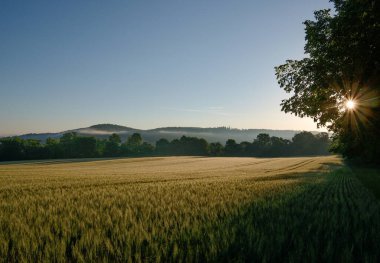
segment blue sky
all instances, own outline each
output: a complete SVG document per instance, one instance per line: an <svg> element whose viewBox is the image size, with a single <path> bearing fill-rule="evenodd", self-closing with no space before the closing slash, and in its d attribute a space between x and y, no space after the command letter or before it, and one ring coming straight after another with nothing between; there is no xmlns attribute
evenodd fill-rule
<svg viewBox="0 0 380 263"><path fill-rule="evenodd" d="M278 87L274 73L274 66L284 63L286 59L303 58L304 36L304 27L302 23L305 19L312 19L314 10L332 7L326 0L256 1L115 1L38 1L0 1L0 135L33 132L51 132L87 126L99 123L112 123L143 129L167 126L197 126L204 127L227 126L238 128L256 128L316 130L316 126L311 119L301 119L280 111L280 100L289 96Z"/></svg>

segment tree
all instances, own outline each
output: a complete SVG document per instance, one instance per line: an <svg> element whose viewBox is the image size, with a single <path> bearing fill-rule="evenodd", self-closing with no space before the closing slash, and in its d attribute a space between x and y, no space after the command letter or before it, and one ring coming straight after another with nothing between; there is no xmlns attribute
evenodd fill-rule
<svg viewBox="0 0 380 263"><path fill-rule="evenodd" d="M170 154L170 143L167 139L161 138L163 139L159 139L156 143L156 147L155 149L157 154L162 155L166 155Z"/></svg>
<svg viewBox="0 0 380 263"><path fill-rule="evenodd" d="M46 158L45 149L41 144L39 140L31 139L26 139L28 140L23 140L22 143L24 150L24 159L39 159Z"/></svg>
<svg viewBox="0 0 380 263"><path fill-rule="evenodd" d="M325 155L329 153L328 148L329 150L330 139L328 133L324 132L315 135L316 141L316 146L314 149L315 152L320 155Z"/></svg>
<svg viewBox="0 0 380 263"><path fill-rule="evenodd" d="M292 152L296 155L312 155L314 152L314 150L317 146L317 142L316 137L310 132L304 131L294 135L292 139Z"/></svg>
<svg viewBox="0 0 380 263"><path fill-rule="evenodd" d="M138 154L140 151L140 147L142 144L142 138L140 134L138 133L134 133L130 136L129 136L125 144L126 147L128 152L134 154Z"/></svg>
<svg viewBox="0 0 380 263"><path fill-rule="evenodd" d="M59 139L51 138L50 137L46 139L45 146L46 149L45 149L47 157L48 158L62 158L63 156L63 152L60 142L59 144Z"/></svg>
<svg viewBox="0 0 380 263"><path fill-rule="evenodd" d="M140 151L139 151L141 155L151 155L154 151L155 150L154 146L146 142L143 142L140 147Z"/></svg>
<svg viewBox="0 0 380 263"><path fill-rule="evenodd" d="M240 145L236 143L237 142L233 139L229 139L226 141L225 148L225 153L230 156L235 156L240 154Z"/></svg>
<svg viewBox="0 0 380 263"><path fill-rule="evenodd" d="M271 143L271 139L269 135L270 134L266 134L263 133L259 134L258 134L256 139L255 140L256 143L264 147L269 147Z"/></svg>
<svg viewBox="0 0 380 263"><path fill-rule="evenodd" d="M170 154L175 155L179 155L183 154L182 145L181 141L179 139L175 139L170 142Z"/></svg>
<svg viewBox="0 0 380 263"><path fill-rule="evenodd" d="M271 147L269 153L272 156L281 156L286 155L289 148L290 142L289 140L284 139L280 137L273 136L271 137L270 138L270 143Z"/></svg>
<svg viewBox="0 0 380 263"><path fill-rule="evenodd" d="M104 152L104 156L111 157L118 156L120 153L120 147L121 139L119 135L114 133L108 138L108 139L105 145Z"/></svg>
<svg viewBox="0 0 380 263"><path fill-rule="evenodd" d="M95 157L96 155L96 147L97 145L95 137L91 137L79 136L74 139L74 153L75 151L74 157L84 158L88 158Z"/></svg>
<svg viewBox="0 0 380 263"><path fill-rule="evenodd" d="M221 143L217 142L215 143L210 143L209 146L209 151L210 155L215 156L219 156L223 154L223 145Z"/></svg>
<svg viewBox="0 0 380 263"><path fill-rule="evenodd" d="M77 133L75 132L69 132L64 134L63 134L61 138L60 139L60 144L62 149L62 153L64 158L69 158L76 157L75 146L75 140L77 136Z"/></svg>
<svg viewBox="0 0 380 263"><path fill-rule="evenodd" d="M9 138L1 139L0 142L0 159L6 161L19 160L24 159L25 153L23 145L23 140L17 137L13 137L15 138Z"/></svg>
<svg viewBox="0 0 380 263"><path fill-rule="evenodd" d="M108 141L118 145L121 143L121 139L119 135L115 133L113 133L108 139Z"/></svg>
<svg viewBox="0 0 380 263"><path fill-rule="evenodd" d="M253 141L252 145L251 150L254 155L261 156L267 156L270 154L268 153L270 146L271 148L271 139L269 135L270 134L260 133L262 134L258 134L255 140Z"/></svg>
<svg viewBox="0 0 380 263"><path fill-rule="evenodd" d="M208 144L206 140L193 137L182 136L179 141L180 148L179 153L185 155L207 155L208 151Z"/></svg>
<svg viewBox="0 0 380 263"><path fill-rule="evenodd" d="M360 156L364 159L375 161L380 153L380 139L377 135L380 130L380 101L379 97L380 93L380 32L379 9L380 1L372 0L333 0L336 12L332 14L330 10L320 10L315 12L315 21L305 20L306 43L305 48L306 58L299 60L289 60L284 64L276 67L276 74L279 86L289 93L294 93L291 97L282 101L282 110L302 117L306 116L314 119L318 126L325 126L335 134L335 149L340 151L346 156L351 158ZM344 104L351 99L356 105L354 109L347 109Z"/></svg>
<svg viewBox="0 0 380 263"><path fill-rule="evenodd" d="M252 147L252 143L245 141L244 141L239 144L240 151L240 155L244 156L248 156L250 155L250 151Z"/></svg>

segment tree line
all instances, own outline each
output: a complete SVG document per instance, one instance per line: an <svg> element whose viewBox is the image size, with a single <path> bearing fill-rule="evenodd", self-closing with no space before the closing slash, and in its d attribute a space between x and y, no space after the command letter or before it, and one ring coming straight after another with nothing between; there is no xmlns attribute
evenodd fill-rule
<svg viewBox="0 0 380 263"><path fill-rule="evenodd" d="M58 139L48 138L45 143L34 139L23 139L16 137L4 138L0 139L0 161L28 160L41 159L76 158L81 158L141 156L179 156L183 155L198 156L242 156L265 157L295 156L310 155L325 155L329 153L328 149L330 141L327 133L321 133L316 135L305 131L297 134L290 140L262 133L257 136L252 142L244 142L238 143L232 139L227 140L224 146L220 142L212 143L208 143L205 139L193 137L182 136L181 138L170 141L166 139L160 139L153 145L144 141L139 133L135 133L128 137L127 141L123 142L118 134L111 134L108 139L98 139L94 137L86 136L81 136L74 132L65 133L62 137Z"/></svg>

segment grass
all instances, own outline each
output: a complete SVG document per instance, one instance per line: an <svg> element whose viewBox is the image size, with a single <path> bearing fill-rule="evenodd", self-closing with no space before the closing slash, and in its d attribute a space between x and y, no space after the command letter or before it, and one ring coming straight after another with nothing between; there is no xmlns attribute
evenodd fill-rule
<svg viewBox="0 0 380 263"><path fill-rule="evenodd" d="M278 158L268 159L244 158L221 158L171 157L106 160L86 162L49 161L0 165L0 262L28 262L32 261L61 262L119 261L136 262L221 262L225 261L294 262L378 262L380 258L380 203L358 180L350 168L340 167L340 160L335 157Z"/></svg>
<svg viewBox="0 0 380 263"><path fill-rule="evenodd" d="M368 167L352 166L351 168L353 172L360 181L369 189L370 189L377 198L380 199L380 169L377 167Z"/></svg>

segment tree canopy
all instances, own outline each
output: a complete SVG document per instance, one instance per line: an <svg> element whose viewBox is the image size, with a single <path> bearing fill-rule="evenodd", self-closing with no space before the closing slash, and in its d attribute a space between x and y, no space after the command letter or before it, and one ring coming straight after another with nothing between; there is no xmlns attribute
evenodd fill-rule
<svg viewBox="0 0 380 263"><path fill-rule="evenodd" d="M282 110L302 117L306 116L314 119L318 126L325 126L334 133L334 140L333 149L342 153L346 156L353 158L360 157L368 161L378 162L380 146L378 135L380 124L380 63L379 44L380 40L379 1L373 0L333 0L335 11L327 9L314 12L315 20L304 21L306 37L305 51L306 57L300 60L287 60L286 63L275 68L279 85L288 93L292 93L291 97L282 101Z"/></svg>
<svg viewBox="0 0 380 263"><path fill-rule="evenodd" d="M277 137L271 137L267 134L260 134L251 142L244 142L238 143L232 139L227 140L224 146L218 142L208 143L205 139L193 137L182 136L181 138L170 141L166 139L161 139L156 142L155 147L143 140L140 134L136 133L132 134L125 142L122 142L118 134L111 134L107 139L99 139L89 136L80 136L76 133L70 132L65 134L59 139L48 138L44 144L37 140L29 139L25 140L17 137L3 138L0 139L0 161L28 160L35 159L76 158L111 157L115 157L128 156L132 157L145 156L174 156L178 155L195 156L250 156L265 157L288 156L317 155L324 155L329 154L328 149L329 140L328 135L323 133L315 135L309 132L302 132L294 136L292 141Z"/></svg>

